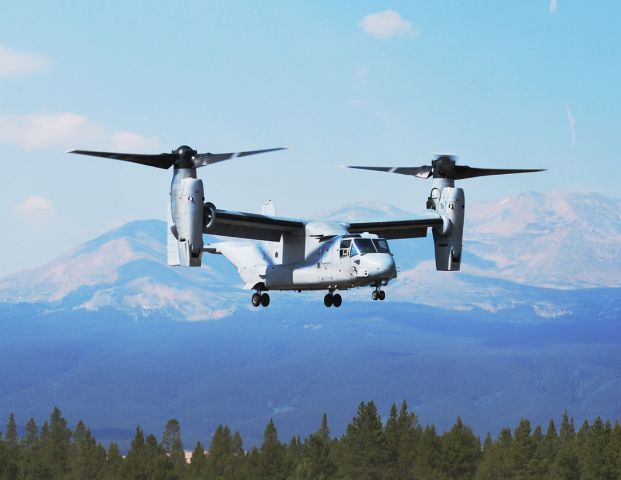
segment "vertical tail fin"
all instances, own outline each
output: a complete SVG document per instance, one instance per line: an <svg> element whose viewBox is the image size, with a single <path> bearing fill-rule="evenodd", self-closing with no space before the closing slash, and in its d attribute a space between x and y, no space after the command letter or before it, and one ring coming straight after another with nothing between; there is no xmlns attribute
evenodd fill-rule
<svg viewBox="0 0 621 480"><path fill-rule="evenodd" d="M269 256L270 262L274 264L278 264L282 263L282 248L283 240L281 235L280 242L271 242L269 241L263 242L264 249ZM262 204L262 214L268 216L275 216L275 208L274 204L272 200L268 200Z"/></svg>

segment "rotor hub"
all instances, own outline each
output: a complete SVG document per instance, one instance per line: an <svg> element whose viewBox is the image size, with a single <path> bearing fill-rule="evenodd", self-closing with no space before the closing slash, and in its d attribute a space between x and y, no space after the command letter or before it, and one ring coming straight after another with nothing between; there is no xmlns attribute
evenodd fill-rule
<svg viewBox="0 0 621 480"><path fill-rule="evenodd" d="M197 154L197 151L186 145L181 145L177 149L172 151L172 154L177 157L173 167L177 168L195 168L192 158Z"/></svg>

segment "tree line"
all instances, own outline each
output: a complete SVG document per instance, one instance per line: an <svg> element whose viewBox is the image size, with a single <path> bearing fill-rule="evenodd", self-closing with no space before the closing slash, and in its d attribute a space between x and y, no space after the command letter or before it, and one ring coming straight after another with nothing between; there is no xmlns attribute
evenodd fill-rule
<svg viewBox="0 0 621 480"><path fill-rule="evenodd" d="M597 417L591 425L586 421L578 428L565 412L559 430L551 419L545 431L539 426L533 428L528 420L522 419L514 430L505 427L495 439L488 434L483 443L459 417L448 432L438 434L434 426L421 426L415 414L409 410L405 401L399 407L393 404L386 422L382 422L373 401L361 402L344 435L339 438L331 437L325 414L318 429L306 438L294 437L287 443L280 442L274 421L267 423L261 446L245 450L239 432L233 432L226 426L218 426L207 449L201 442L197 443L188 462L185 456L179 422L174 419L168 420L160 440L138 427L127 454L123 456L115 442L104 448L81 420L72 431L58 408L54 409L49 419L39 428L31 418L26 425L24 433L20 438L14 416L10 415L5 431L0 434L0 480L104 480L113 479L136 480L306 480L479 479L621 479L621 426L618 421L613 425Z"/></svg>

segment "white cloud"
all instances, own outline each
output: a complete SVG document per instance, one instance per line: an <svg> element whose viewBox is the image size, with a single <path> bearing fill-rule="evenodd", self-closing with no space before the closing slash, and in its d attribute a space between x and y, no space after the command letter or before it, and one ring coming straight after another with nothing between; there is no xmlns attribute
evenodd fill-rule
<svg viewBox="0 0 621 480"><path fill-rule="evenodd" d="M405 19L397 12L393 10L388 10L367 15L360 21L359 26L367 33L377 38L383 39L398 36L410 36L417 37L420 33L413 28L412 23Z"/></svg>
<svg viewBox="0 0 621 480"><path fill-rule="evenodd" d="M550 0L549 9L549 10L551 14L555 14L557 10L558 6L557 4L557 0Z"/></svg>
<svg viewBox="0 0 621 480"><path fill-rule="evenodd" d="M571 135L571 145L575 145L576 143L576 121L568 105L565 105L566 112L567 116L567 119Z"/></svg>
<svg viewBox="0 0 621 480"><path fill-rule="evenodd" d="M36 73L46 69L52 63L50 59L42 55L14 50L0 44L0 78L7 78Z"/></svg>
<svg viewBox="0 0 621 480"><path fill-rule="evenodd" d="M84 116L68 112L59 113L37 113L21 115L8 115L0 116L0 143L16 144L28 151L52 146L67 147L79 140L91 140L103 134L103 129Z"/></svg>
<svg viewBox="0 0 621 480"><path fill-rule="evenodd" d="M113 134L111 145L112 149L116 151L139 152L144 152L148 153L151 151L157 150L159 146L159 140L156 136L148 137L142 136L142 135L130 132L118 132Z"/></svg>
<svg viewBox="0 0 621 480"><path fill-rule="evenodd" d="M105 148L117 148L133 151L154 150L160 145L157 137L146 137L130 132L111 132L103 126L82 115L69 112L60 112L58 113L36 113L20 115L0 115L0 143L15 144L26 150L32 150L56 147L65 149L96 144L105 146Z"/></svg>
<svg viewBox="0 0 621 480"><path fill-rule="evenodd" d="M50 199L38 195L34 195L26 198L17 205L14 210L15 214L21 219L34 226L39 226L47 224L52 220L55 214L55 210Z"/></svg>

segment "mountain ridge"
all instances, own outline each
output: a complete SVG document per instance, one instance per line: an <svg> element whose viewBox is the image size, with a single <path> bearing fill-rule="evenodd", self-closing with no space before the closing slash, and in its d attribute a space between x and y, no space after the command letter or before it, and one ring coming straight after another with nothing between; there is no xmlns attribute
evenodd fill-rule
<svg viewBox="0 0 621 480"><path fill-rule="evenodd" d="M617 288L621 283L621 201L598 194L551 193L547 194L530 192L507 198L499 202L487 202L467 208L462 272L436 272L433 260L433 243L432 238L396 240L390 242L399 270L399 276L387 288L388 300L409 302L457 310L479 308L491 312L513 309L527 303L539 318L554 318L571 314L572 308L567 296L555 295L556 290L578 290L592 288ZM95 310L109 305L137 315L147 315L155 311L167 312L171 316L195 320L224 318L248 306L247 293L240 289L241 283L236 271L222 256L205 254L201 269L187 269L166 266L166 225L160 220L133 221L74 248L43 266L0 279L0 300L7 302L46 302L61 308ZM331 212L325 212L322 217L351 221L375 215L390 219L410 215L407 211L388 204L366 202L347 205ZM275 292L273 302L288 305L293 301L317 301L318 296L310 292L302 295ZM345 301L368 301L369 292L366 288L345 292ZM206 243L217 242L218 238L206 236Z"/></svg>

